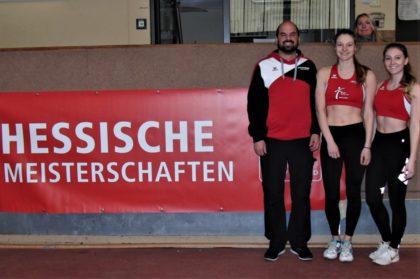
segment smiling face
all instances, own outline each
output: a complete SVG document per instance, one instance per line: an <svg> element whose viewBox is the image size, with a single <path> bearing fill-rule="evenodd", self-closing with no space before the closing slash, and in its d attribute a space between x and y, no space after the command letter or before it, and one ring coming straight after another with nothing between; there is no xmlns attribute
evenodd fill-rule
<svg viewBox="0 0 420 279"><path fill-rule="evenodd" d="M408 64L408 57L405 57L403 52L399 49L394 47L389 49L385 52L384 59L384 63L386 70L390 73L388 74L394 75L403 74L404 68L404 66Z"/></svg>
<svg viewBox="0 0 420 279"><path fill-rule="evenodd" d="M343 60L343 61L347 60L352 59L355 54L356 50L356 47L354 37L348 34L342 34L337 37L335 45L336 54L339 60Z"/></svg>
<svg viewBox="0 0 420 279"><path fill-rule="evenodd" d="M298 31L295 25L290 22L285 22L279 27L278 32L277 39L278 49L283 52L289 54L294 52L297 50L299 43L299 38Z"/></svg>
<svg viewBox="0 0 420 279"><path fill-rule="evenodd" d="M360 36L371 36L374 31L374 28L370 19L366 16L361 16L357 21L356 30L355 28L356 34L358 34Z"/></svg>

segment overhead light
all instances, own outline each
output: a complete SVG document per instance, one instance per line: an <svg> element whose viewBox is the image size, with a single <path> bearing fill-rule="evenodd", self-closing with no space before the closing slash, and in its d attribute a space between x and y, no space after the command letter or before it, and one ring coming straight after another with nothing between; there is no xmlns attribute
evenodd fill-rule
<svg viewBox="0 0 420 279"><path fill-rule="evenodd" d="M255 3L256 4L271 3L280 3L285 1L283 0L252 0L251 2ZM291 2L299 2L302 0L291 0Z"/></svg>
<svg viewBox="0 0 420 279"><path fill-rule="evenodd" d="M179 7L180 11L181 12L185 13L192 12L207 12L209 11L203 8L190 6L181 6Z"/></svg>

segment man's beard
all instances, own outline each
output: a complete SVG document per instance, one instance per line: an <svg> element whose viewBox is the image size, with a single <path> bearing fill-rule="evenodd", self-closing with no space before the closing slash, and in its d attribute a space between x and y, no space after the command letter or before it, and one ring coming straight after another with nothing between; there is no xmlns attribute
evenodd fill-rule
<svg viewBox="0 0 420 279"><path fill-rule="evenodd" d="M287 54L290 54L295 52L298 48L298 43L295 44L293 41L286 41L282 43L284 44L282 45L280 45L279 41L278 44L278 50L279 50ZM293 44L290 46L285 46L285 43L289 43L289 42Z"/></svg>

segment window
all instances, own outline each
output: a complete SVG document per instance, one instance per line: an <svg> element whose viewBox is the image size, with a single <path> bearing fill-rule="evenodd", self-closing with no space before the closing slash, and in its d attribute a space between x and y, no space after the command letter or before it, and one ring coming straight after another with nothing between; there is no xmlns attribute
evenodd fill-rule
<svg viewBox="0 0 420 279"><path fill-rule="evenodd" d="M291 0L287 1L281 0L230 0L231 42L235 42L258 41L258 39L269 39L275 37L275 31L279 23L286 19L294 21L302 32L301 36L304 41L325 41L330 39L337 29L348 28L351 26L350 18L352 13L350 0Z"/></svg>
<svg viewBox="0 0 420 279"><path fill-rule="evenodd" d="M177 0L158 0L153 2L155 22L154 43L206 43L253 42L274 40L276 29L279 23L286 19L290 19L296 23L301 31L301 40L309 42L320 42L330 40L338 29L351 27L354 16L354 0Z"/></svg>

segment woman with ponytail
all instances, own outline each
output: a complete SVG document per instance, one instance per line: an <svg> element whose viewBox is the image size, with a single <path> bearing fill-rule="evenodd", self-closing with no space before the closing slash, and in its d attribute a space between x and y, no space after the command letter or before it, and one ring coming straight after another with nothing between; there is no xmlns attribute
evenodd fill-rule
<svg viewBox="0 0 420 279"><path fill-rule="evenodd" d="M321 68L317 73L316 105L318 121L322 132L321 155L321 164L325 194L325 211L332 238L323 254L325 258L333 260L338 257L341 262L350 262L354 260L351 242L361 211L361 186L366 167L370 163L374 116L373 111L373 103L376 87L376 77L371 70L357 61L355 55L357 47L354 33L347 28L338 32L335 37L335 50L337 58L337 63L329 67ZM340 182L343 166L345 170L345 181L347 201L346 218L346 224L344 236L340 236Z"/></svg>
<svg viewBox="0 0 420 279"><path fill-rule="evenodd" d="M383 60L385 68L389 75L388 79L379 84L374 101L374 108L376 112L377 129L372 146L372 160L367 170L366 179L366 199L372 215L381 235L382 240L379 244L378 249L369 255L373 262L383 266L399 261L399 246L405 230L407 220L405 204L405 198L407 190L408 180L414 176L416 160L419 147L420 127L420 86L413 75L409 61L407 49L404 45L397 43L391 43L386 46L383 53ZM383 203L384 187L386 186L392 214L392 223L390 223L389 214Z"/></svg>

